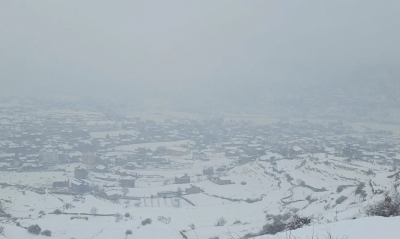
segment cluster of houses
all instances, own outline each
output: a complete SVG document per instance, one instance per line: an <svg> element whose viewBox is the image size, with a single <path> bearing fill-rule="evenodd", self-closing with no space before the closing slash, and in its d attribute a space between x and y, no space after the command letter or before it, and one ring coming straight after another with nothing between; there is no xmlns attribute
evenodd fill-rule
<svg viewBox="0 0 400 239"><path fill-rule="evenodd" d="M54 190L69 190L79 193L84 193L94 190L100 185L102 198L115 199L120 193L115 193L115 188L136 188L139 176L135 171L158 168L163 169L184 169L185 162L172 159L184 159L187 163L194 162L204 163L212 161L215 154L222 155L231 160L233 165L240 165L259 160L269 161L277 158L295 159L302 155L327 154L342 156L351 159L373 160L379 163L392 163L396 164L400 162L400 149L398 138L391 132L366 128L361 132L341 122L317 123L305 121L290 123L284 120L268 125L255 125L242 121L225 120L221 118L209 119L171 119L159 122L137 118L118 117L107 114L41 114L33 110L18 109L6 109L9 119L5 119L0 126L0 171L31 171L52 170L55 166L72 164L81 165L76 167L70 180L56 180L53 184ZM229 178L225 178L223 173L230 169L206 167L201 173L212 182L219 185L233 184ZM139 147L133 150L116 153L119 148L129 145L171 141L188 141L179 146ZM192 184L191 175L177 175L174 179L175 184ZM202 192L194 186L187 189L187 193Z"/></svg>

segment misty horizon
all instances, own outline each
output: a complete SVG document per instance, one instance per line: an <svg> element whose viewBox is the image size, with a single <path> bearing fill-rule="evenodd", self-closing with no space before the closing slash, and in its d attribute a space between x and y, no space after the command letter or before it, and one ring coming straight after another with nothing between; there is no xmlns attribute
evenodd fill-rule
<svg viewBox="0 0 400 239"><path fill-rule="evenodd" d="M399 76L400 50L399 18L396 9L400 8L400 2L391 0L377 1L352 0L331 2L309 1L296 2L266 1L237 2L229 1L205 1L193 3L180 1L156 2L137 1L131 2L115 1L111 4L105 1L52 1L1 1L0 16L0 74L2 95L39 96L49 96L53 97L69 95L125 100L130 99L161 98L228 100L238 98L258 100L260 95L290 92L310 87L347 84L351 82L363 86L363 81L396 81Z"/></svg>

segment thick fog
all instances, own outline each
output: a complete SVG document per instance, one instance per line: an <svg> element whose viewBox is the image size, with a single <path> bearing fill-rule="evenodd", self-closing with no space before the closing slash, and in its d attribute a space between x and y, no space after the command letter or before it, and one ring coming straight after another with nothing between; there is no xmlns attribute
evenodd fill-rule
<svg viewBox="0 0 400 239"><path fill-rule="evenodd" d="M129 99L160 97L182 99L208 97L228 100L240 94L245 99L279 90L283 91L317 84L359 82L367 80L384 80L395 81L399 75L400 51L400 2L395 0L291 1L266 0L241 1L12 1L0 0L0 94L46 96L74 95Z"/></svg>

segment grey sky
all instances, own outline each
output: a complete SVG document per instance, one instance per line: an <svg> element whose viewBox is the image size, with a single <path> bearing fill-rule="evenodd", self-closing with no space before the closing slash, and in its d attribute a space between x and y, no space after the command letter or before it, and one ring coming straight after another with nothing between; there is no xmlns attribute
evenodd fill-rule
<svg viewBox="0 0 400 239"><path fill-rule="evenodd" d="M53 95L76 94L93 96L100 95L108 97L155 95L186 95L200 96L204 94L229 96L243 92L261 94L275 85L293 85L324 81L336 81L361 80L365 75L356 73L376 69L397 68L400 62L400 0L345 0L325 1L317 0L291 1L269 0L235 1L229 0L203 1L86 1L0 0L0 93Z"/></svg>

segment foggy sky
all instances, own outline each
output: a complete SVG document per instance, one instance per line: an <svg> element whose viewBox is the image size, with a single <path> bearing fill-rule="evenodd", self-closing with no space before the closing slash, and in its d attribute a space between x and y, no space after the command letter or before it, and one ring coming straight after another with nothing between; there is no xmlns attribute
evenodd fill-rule
<svg viewBox="0 0 400 239"><path fill-rule="evenodd" d="M263 94L276 87L289 86L293 88L324 82L335 82L362 81L370 69L395 69L400 64L400 2L396 0L346 0L324 1L319 0L289 1L272 0L164 1L86 1L0 0L0 93L24 95L69 95L102 96L108 98L168 96L199 97L206 95L230 97L244 92L248 94Z"/></svg>

